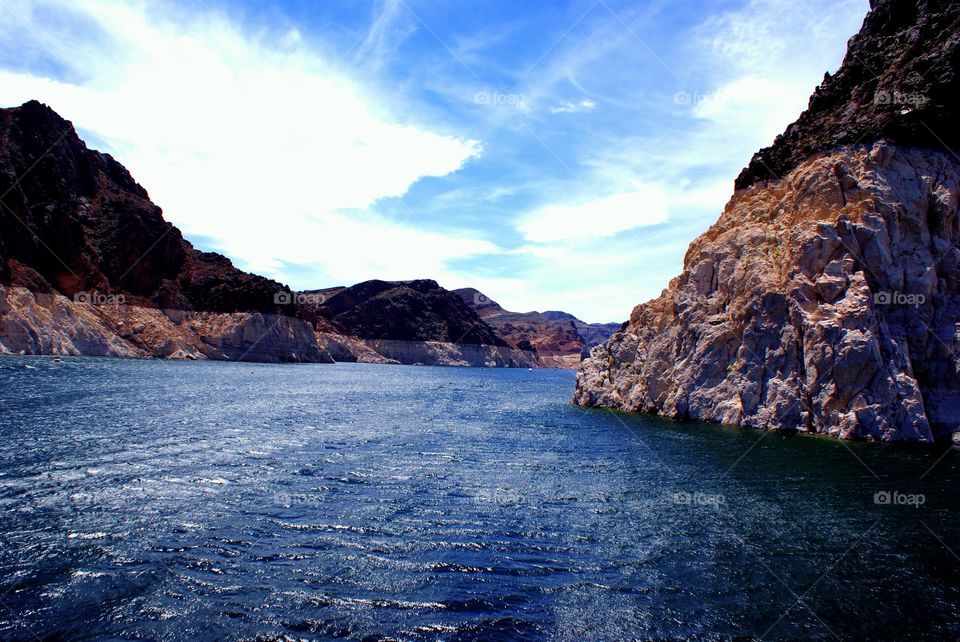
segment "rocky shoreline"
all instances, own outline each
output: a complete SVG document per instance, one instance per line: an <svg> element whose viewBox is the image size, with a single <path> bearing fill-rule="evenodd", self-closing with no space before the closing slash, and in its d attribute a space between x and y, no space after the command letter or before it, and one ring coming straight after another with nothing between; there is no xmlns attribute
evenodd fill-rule
<svg viewBox="0 0 960 642"><path fill-rule="evenodd" d="M544 367L535 354L504 346L430 341L367 340L335 333L316 331L309 322L283 315L255 312L220 313L157 309L126 304L78 302L59 294L34 293L22 287L0 286L0 354L77 355L140 358L245 361L273 363L333 363L337 361L392 364L491 367Z"/></svg>

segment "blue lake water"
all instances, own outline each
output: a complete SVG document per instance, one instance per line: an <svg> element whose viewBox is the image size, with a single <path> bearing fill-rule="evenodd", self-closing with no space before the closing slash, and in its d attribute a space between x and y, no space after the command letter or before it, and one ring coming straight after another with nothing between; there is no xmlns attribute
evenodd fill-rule
<svg viewBox="0 0 960 642"><path fill-rule="evenodd" d="M6 357L0 368L0 639L238 640L242 639L647 640L935 640L960 638L960 458L955 450L898 448L667 421L571 406L572 372L379 366L354 364L287 366L217 363Z"/></svg>

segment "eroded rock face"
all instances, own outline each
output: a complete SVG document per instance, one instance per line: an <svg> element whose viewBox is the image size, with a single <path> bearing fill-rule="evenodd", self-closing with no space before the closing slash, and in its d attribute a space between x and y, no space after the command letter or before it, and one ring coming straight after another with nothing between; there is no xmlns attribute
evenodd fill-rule
<svg viewBox="0 0 960 642"><path fill-rule="evenodd" d="M488 367L544 367L536 354L498 345L466 344L438 341L416 341L363 339L330 332L317 332L309 322L281 315L253 312L222 313L156 309L138 306L80 303L58 294L35 293L20 286L0 286L0 354L28 354L105 356L139 358L204 359L282 363L310 363L357 362L364 363Z"/></svg>
<svg viewBox="0 0 960 642"><path fill-rule="evenodd" d="M635 308L626 327L592 352L577 374L576 403L771 429L799 429L838 437L927 442L956 435L960 424L960 383L957 368L957 323L960 319L957 201L960 136L957 102L960 91L960 4L943 0L874 0L859 34L850 40L842 67L815 90L807 110L769 147L760 151L736 180L736 192L716 224L689 246L682 272L658 298Z"/></svg>
<svg viewBox="0 0 960 642"><path fill-rule="evenodd" d="M456 294L439 286L437 282L429 279L397 281L370 280L338 290L328 295L317 309L318 314L327 319L343 334L369 340L427 341L498 346L507 346L506 342L492 329Z"/></svg>
<svg viewBox="0 0 960 642"><path fill-rule="evenodd" d="M626 329L594 349L577 374L575 401L581 405L613 407L674 417L774 429L797 429L846 438L871 438L889 441L946 439L960 427L960 381L957 357L957 325L960 320L960 228L957 213L960 190L960 161L951 153L878 144L849 147L803 162L783 180L737 191L717 223L689 246L683 269L659 298L635 308Z"/></svg>
<svg viewBox="0 0 960 642"><path fill-rule="evenodd" d="M304 321L280 315L251 312L221 313L158 309L127 305L102 305L77 302L58 294L33 293L25 288L0 286L0 354L43 354L190 359L207 359L270 362L333 362L331 355L317 344L312 326Z"/></svg>
<svg viewBox="0 0 960 642"><path fill-rule="evenodd" d="M393 362L412 365L431 365L477 367L543 367L535 353L523 351L507 346L471 344L429 341L373 340L365 340L365 345L376 353Z"/></svg>

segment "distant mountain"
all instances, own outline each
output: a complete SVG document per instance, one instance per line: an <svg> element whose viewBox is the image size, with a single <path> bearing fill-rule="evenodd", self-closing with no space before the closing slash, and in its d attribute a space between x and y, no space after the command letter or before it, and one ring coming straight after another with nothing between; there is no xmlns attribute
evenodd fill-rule
<svg viewBox="0 0 960 642"><path fill-rule="evenodd" d="M606 341L612 333L620 328L621 324L589 324L565 312L527 312L523 313L508 311L475 288L463 288L454 291L492 328L510 344L521 349L535 350L542 361L558 367L575 368L593 347Z"/></svg>
<svg viewBox="0 0 960 642"><path fill-rule="evenodd" d="M504 346L508 345L461 297L441 287L434 280L418 280L394 282L372 280L334 291L317 308L318 314L329 320L341 333L365 339L389 339L413 341L443 341L456 343Z"/></svg>
<svg viewBox="0 0 960 642"><path fill-rule="evenodd" d="M621 329L622 323L587 323L566 312L558 311L547 311L540 314L545 318L551 321L571 321L582 339L584 346L582 352L583 359L587 357L594 346L605 343L613 333Z"/></svg>

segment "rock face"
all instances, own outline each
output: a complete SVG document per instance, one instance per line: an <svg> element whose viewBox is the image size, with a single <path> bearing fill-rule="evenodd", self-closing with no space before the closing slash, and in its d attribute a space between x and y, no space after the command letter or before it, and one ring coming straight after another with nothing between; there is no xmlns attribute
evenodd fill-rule
<svg viewBox="0 0 960 642"><path fill-rule="evenodd" d="M389 362L418 365L471 366L490 367L553 367L548 363L543 363L535 353L501 345L475 344L429 341L373 340L367 340L363 343L371 350Z"/></svg>
<svg viewBox="0 0 960 642"><path fill-rule="evenodd" d="M442 288L434 280L419 280L396 282L371 280L338 291L326 297L317 312L329 320L345 334L365 339L388 339L404 341L433 341L500 346L507 346L506 342L454 293Z"/></svg>
<svg viewBox="0 0 960 642"><path fill-rule="evenodd" d="M536 367L552 365L541 361L535 352L518 348L493 329L456 294L441 287L434 280L419 280L395 282L372 280L349 287L318 291L323 300L315 309L317 316L328 321L340 334L356 338L360 342L349 342L343 347L355 354L355 360L342 353L342 357L350 360L409 364L506 367Z"/></svg>
<svg viewBox="0 0 960 642"><path fill-rule="evenodd" d="M496 302L474 288L462 288L454 291L492 328L511 345L521 349L535 352L541 364L548 367L567 368L576 368L592 347L606 341L614 331L620 328L620 324L588 324L565 312L533 312L519 313L506 310Z"/></svg>
<svg viewBox="0 0 960 642"><path fill-rule="evenodd" d="M127 303L170 309L219 312L253 311L278 312L273 295L284 287L277 282L238 270L224 256L196 251L173 225L163 219L161 210L149 200L147 192L135 182L126 169L108 155L87 149L70 124L44 105L32 100L18 108L0 110L0 194L5 194L0 209L0 281L40 292L58 292L72 298L79 293L124 294ZM293 306L279 306L280 311L294 314Z"/></svg>
<svg viewBox="0 0 960 642"><path fill-rule="evenodd" d="M613 333L621 329L623 323L587 323L566 312L558 311L548 311L541 313L542 317L551 322L568 322L573 324L581 339L583 346L581 352L581 360L587 358L593 347L605 343Z"/></svg>
<svg viewBox="0 0 960 642"><path fill-rule="evenodd" d="M909 129L898 129L901 145L879 140L830 147L797 160L798 149L816 149L822 142L817 134L808 140L803 132L826 114L815 94L809 111L739 177L738 189L716 224L689 246L682 271L659 298L636 307L626 327L593 351L577 373L576 403L761 428L809 431L838 437L902 441L947 440L960 429L960 383L957 354L960 313L960 229L960 158L950 149L930 147L927 137L906 145ZM828 92L845 116L864 110L849 126L868 128L857 119L871 118L869 90L874 80L855 82L861 51L883 52L902 69L914 69L922 60L937 84L929 93L951 104L945 111L928 106L930 116L952 115L957 94L943 94L943 85L955 87L956 4L877 2L842 67ZM760 181L754 165L772 160L778 172L788 168L783 179ZM931 24L953 24L949 34L928 29ZM790 142L795 131L802 132L798 142Z"/></svg>
<svg viewBox="0 0 960 642"><path fill-rule="evenodd" d="M330 355L318 345L311 325L299 319L269 313L249 312L219 313L159 309L141 306L81 303L59 294L34 293L22 287L0 287L0 354L41 354L234 360L266 362L332 362Z"/></svg>
<svg viewBox="0 0 960 642"><path fill-rule="evenodd" d="M225 256L196 251L168 221L126 170L109 156L87 149L71 125L43 104L31 101L18 108L0 110L0 282L7 286L0 288L0 352L184 358L240 359L254 361L331 361L313 338L314 328L296 317L296 306L275 304L275 294L284 289L280 283L236 269Z"/></svg>

